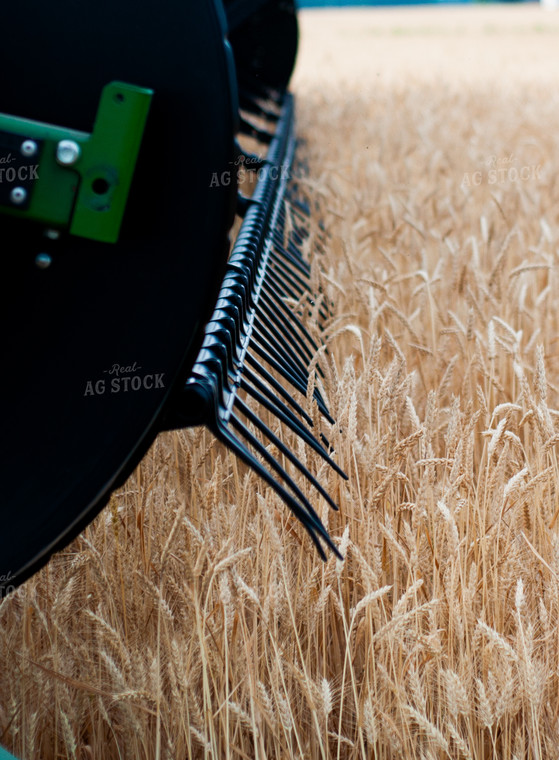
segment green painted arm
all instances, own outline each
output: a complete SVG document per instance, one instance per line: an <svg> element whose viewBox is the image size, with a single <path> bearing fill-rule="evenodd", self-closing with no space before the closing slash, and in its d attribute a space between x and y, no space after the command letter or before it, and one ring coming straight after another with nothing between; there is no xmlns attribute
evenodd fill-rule
<svg viewBox="0 0 559 760"><path fill-rule="evenodd" d="M10 160L15 162L13 169L16 179L9 184L16 193L0 206L0 212L39 222L52 229L67 229L71 234L113 244L117 241L150 106L154 91L119 82L113 82L104 86L93 130L90 134L0 113L0 144L8 142L17 146L16 151L10 151ZM26 176L33 179L24 187L18 187L17 174L23 161L27 169ZM24 153L26 143L36 147L36 158Z"/></svg>

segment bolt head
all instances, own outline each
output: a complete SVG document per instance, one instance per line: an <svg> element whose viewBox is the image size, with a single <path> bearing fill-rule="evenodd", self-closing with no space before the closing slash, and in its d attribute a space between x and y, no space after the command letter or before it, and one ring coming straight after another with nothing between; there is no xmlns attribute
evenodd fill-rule
<svg viewBox="0 0 559 760"><path fill-rule="evenodd" d="M27 193L25 189L21 187L16 187L12 189L10 195L10 199L13 204L18 205L24 203L27 197Z"/></svg>
<svg viewBox="0 0 559 760"><path fill-rule="evenodd" d="M51 256L46 253L41 253L36 256L35 261L36 266L41 269L46 269L51 265L52 261Z"/></svg>
<svg viewBox="0 0 559 760"><path fill-rule="evenodd" d="M56 156L58 163L67 166L75 164L81 155L81 150L79 145L77 142L70 140L62 140L58 143L57 148Z"/></svg>
<svg viewBox="0 0 559 760"><path fill-rule="evenodd" d="M36 142L32 140L25 140L22 144L20 148L22 155L29 157L34 156L38 151L38 146Z"/></svg>

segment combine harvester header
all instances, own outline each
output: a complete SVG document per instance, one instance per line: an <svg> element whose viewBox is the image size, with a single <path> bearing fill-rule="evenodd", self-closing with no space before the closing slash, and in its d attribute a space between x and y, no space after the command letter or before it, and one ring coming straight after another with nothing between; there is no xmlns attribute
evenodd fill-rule
<svg viewBox="0 0 559 760"><path fill-rule="evenodd" d="M41 567L88 524L131 473L160 431L204 424L273 488L302 523L323 557L326 546L338 553L309 500L266 448L270 442L335 506L320 484L247 403L247 397L279 419L341 473L321 432L313 432L311 419L302 406L318 346L302 322L314 303L309 288L309 266L300 253L307 232L307 208L297 199L292 170L295 150L294 101L287 89L297 50L297 24L293 0L214 0L145 2L134 0L40 3L35 1L3 7L2 58L6 75L0 88L0 218L5 249L1 299L4 330L2 385L2 529L0 533L0 593L3 597ZM313 396L323 417L332 422L317 381ZM238 188L239 166L255 180ZM243 220L232 244L231 229L238 218Z"/></svg>

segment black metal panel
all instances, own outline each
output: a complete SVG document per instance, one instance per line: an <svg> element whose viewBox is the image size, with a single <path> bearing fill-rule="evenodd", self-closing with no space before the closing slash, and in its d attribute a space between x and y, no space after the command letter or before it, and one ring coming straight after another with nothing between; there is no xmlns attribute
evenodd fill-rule
<svg viewBox="0 0 559 760"><path fill-rule="evenodd" d="M119 243L114 246L76 238L48 239L42 229L0 216L2 366L0 374L0 416L2 427L0 459L0 575L16 585L46 561L51 553L79 532L103 505L111 489L130 472L157 433L157 417L169 402L174 384L182 385L198 352L205 321L213 306L228 254L227 232L234 213L235 186L210 187L212 174L227 169L233 160L237 107L231 56L224 41L224 14L219 2L123 0L59 0L55 3L9 3L2 8L3 38L0 48L0 112L90 132L103 85L115 79L154 89L155 93ZM37 268L36 254L47 252L53 260L49 269Z"/></svg>
<svg viewBox="0 0 559 760"><path fill-rule="evenodd" d="M229 38L233 48L240 87L251 89L255 93L259 87L263 90L262 94L271 88L282 90L286 88L295 65L298 43L298 28L294 0L269 0L265 2L258 0L225 0L225 6L230 28Z"/></svg>

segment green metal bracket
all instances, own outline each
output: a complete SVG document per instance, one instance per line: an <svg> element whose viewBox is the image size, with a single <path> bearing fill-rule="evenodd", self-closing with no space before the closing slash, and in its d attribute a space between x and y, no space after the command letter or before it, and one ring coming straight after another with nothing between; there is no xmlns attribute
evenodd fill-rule
<svg viewBox="0 0 559 760"><path fill-rule="evenodd" d="M103 88L93 130L90 134L0 113L0 147L16 145L15 156L8 154L15 163L11 179L7 168L4 172L10 194L0 199L0 212L42 223L51 229L63 229L74 235L110 243L117 242L153 94L151 90L120 82L112 82ZM18 182L24 175L27 183Z"/></svg>

